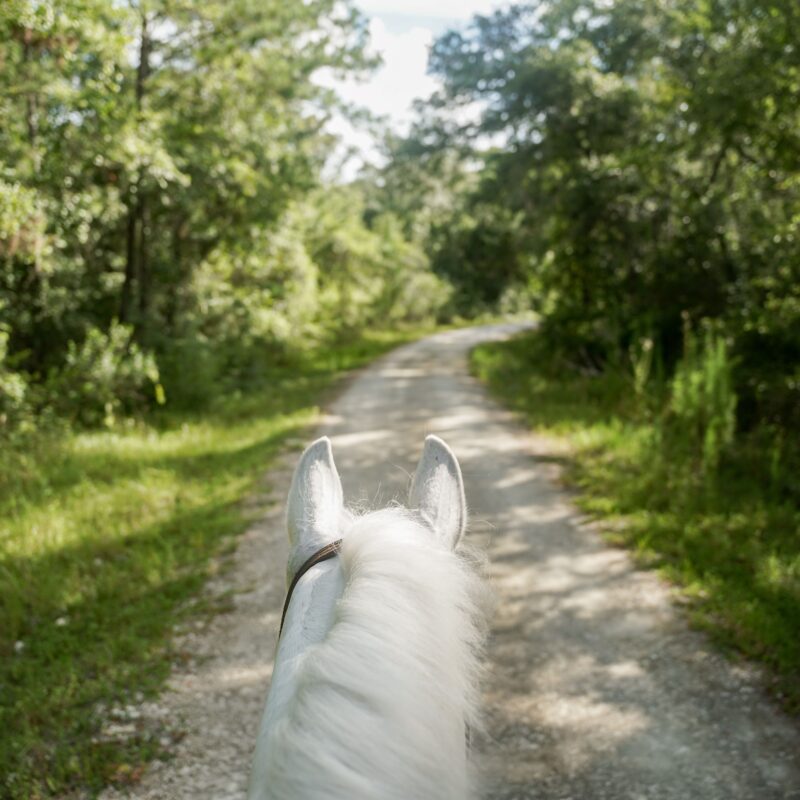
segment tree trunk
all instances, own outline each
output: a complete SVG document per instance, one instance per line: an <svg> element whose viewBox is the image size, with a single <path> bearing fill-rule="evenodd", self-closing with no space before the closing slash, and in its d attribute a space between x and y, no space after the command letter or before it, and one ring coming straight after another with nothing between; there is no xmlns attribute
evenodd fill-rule
<svg viewBox="0 0 800 800"><path fill-rule="evenodd" d="M129 193L127 226L126 233L126 254L125 275L121 295L119 318L121 323L128 324L132 322L132 309L133 292L138 273L137 225L138 211L138 202L132 189Z"/></svg>
<svg viewBox="0 0 800 800"><path fill-rule="evenodd" d="M27 138L31 151L35 171L37 176L40 168L40 158L37 152L38 128L38 95L30 88L25 94L25 103L26 107L25 118ZM26 65L25 78L30 86L34 83L31 73L32 53L33 48L31 42L33 32L29 29L25 29L22 40L22 61Z"/></svg>
<svg viewBox="0 0 800 800"><path fill-rule="evenodd" d="M167 298L164 312L167 331L173 335L177 332L177 320L179 312L180 292L184 280L183 263L183 246L185 235L185 222L180 217L173 227L172 248L172 272L167 288Z"/></svg>
<svg viewBox="0 0 800 800"><path fill-rule="evenodd" d="M135 323L140 330L149 307L149 266L147 262L145 222L147 208L142 171L139 170L128 194L128 215L126 233L126 264L120 303L120 321L124 323ZM135 106L137 115L141 114L144 105L146 81L150 71L149 59L151 46L146 10L140 6L141 16L139 58L136 74L135 89ZM139 292L138 315L134 320L134 299L138 283Z"/></svg>
<svg viewBox="0 0 800 800"><path fill-rule="evenodd" d="M25 116L26 130L31 159L33 180L38 183L41 174L42 154L38 145L39 133L39 107L38 94L32 87L25 94ZM34 71L33 32L30 28L25 28L22 39L22 60L25 65L24 77L30 87L36 86ZM44 238L40 230L37 230L35 241L34 258L34 264L30 276L30 281L33 291L38 286L41 269L41 258L44 242Z"/></svg>
<svg viewBox="0 0 800 800"><path fill-rule="evenodd" d="M150 213L144 196L140 205L139 231L139 278L138 317L138 332L140 336L147 331L149 318L151 291L151 273L149 259L148 236L149 231Z"/></svg>

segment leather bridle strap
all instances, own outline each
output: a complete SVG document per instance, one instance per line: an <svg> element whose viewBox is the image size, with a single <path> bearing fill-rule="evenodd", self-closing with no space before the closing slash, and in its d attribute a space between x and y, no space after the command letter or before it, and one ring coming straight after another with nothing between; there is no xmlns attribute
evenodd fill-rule
<svg viewBox="0 0 800 800"><path fill-rule="evenodd" d="M322 562L330 559L338 555L342 540L340 539L328 544L310 556L301 566L295 574L289 586L283 608L279 632L280 637L291 598L294 590L297 584L304 574L314 566Z"/></svg>

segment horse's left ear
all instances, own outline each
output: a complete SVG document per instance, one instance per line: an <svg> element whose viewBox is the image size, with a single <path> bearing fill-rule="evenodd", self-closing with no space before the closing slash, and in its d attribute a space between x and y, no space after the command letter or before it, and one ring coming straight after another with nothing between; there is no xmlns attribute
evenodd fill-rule
<svg viewBox="0 0 800 800"><path fill-rule="evenodd" d="M440 539L452 548L456 547L466 527L467 514L462 475L457 459L445 442L430 434L425 441L424 449L412 481L409 497L409 506L419 510L424 519L429 523Z"/></svg>
<svg viewBox="0 0 800 800"><path fill-rule="evenodd" d="M290 568L300 566L292 562L299 559L301 563L309 555L322 546L338 538L343 508L343 494L342 485L333 458L331 443L327 437L322 437L310 445L303 453L295 470L288 498L287 509L287 525L292 553L290 557Z"/></svg>

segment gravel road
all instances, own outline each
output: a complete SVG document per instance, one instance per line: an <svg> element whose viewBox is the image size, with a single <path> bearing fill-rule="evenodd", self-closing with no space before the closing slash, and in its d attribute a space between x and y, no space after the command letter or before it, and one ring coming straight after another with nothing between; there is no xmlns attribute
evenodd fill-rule
<svg viewBox="0 0 800 800"><path fill-rule="evenodd" d="M479 743L485 798L495 800L763 800L800 798L800 726L777 711L763 693L757 670L725 661L698 633L689 630L666 585L653 574L636 569L624 551L607 546L577 512L560 486L553 443L528 434L509 413L497 406L467 373L466 352L477 343L507 335L514 326L491 326L441 333L392 352L356 377L330 408L318 432L330 435L348 501L373 506L404 496L426 432L437 433L450 443L462 464L471 516L470 535L487 549L498 602L490 645L486 692L487 733ZM174 759L155 763L131 791L107 790L105 800L128 797L168 800L242 800L250 757L269 678L284 588L285 544L283 505L297 453L293 451L267 476L271 494L261 522L242 538L232 567L207 588L211 596L233 591L233 609L192 630L179 632L180 647L192 656L173 676L163 698L128 711L140 726L166 720L186 734L173 744Z"/></svg>

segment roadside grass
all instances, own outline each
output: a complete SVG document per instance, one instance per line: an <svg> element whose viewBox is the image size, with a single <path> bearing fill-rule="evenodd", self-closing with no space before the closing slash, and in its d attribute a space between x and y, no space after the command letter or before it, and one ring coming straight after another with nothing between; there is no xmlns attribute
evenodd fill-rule
<svg viewBox="0 0 800 800"><path fill-rule="evenodd" d="M638 396L632 381L622 370L588 377L555 362L533 332L504 342L481 345L470 355L473 372L506 404L520 412L533 428L569 442L564 479L579 491L576 500L580 507L598 521L610 541L631 548L640 563L658 569L679 588L693 623L706 631L733 656L744 656L766 665L772 691L789 712L800 713L800 511L793 483L797 475L788 463L776 467L774 452L755 435L738 439L722 461L714 479L704 476L687 452L663 434L663 394L654 391L647 397Z"/></svg>
<svg viewBox="0 0 800 800"><path fill-rule="evenodd" d="M0 796L16 800L98 791L109 783L135 780L143 761L166 754L157 731L117 737L100 733L109 708L120 707L157 694L178 654L169 645L173 626L207 612L197 594L254 515L242 501L255 490L269 464L289 438L303 433L316 417L317 404L339 377L420 332L374 334L295 359L293 363L271 370L259 387L227 397L203 414L162 413L148 422L108 431L28 438L23 446L3 446L0 479Z"/></svg>

